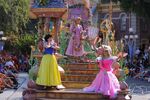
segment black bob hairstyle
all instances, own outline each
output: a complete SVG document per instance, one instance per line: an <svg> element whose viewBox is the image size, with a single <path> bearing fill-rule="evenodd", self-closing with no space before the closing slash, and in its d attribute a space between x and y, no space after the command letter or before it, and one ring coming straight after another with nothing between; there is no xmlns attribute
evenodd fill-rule
<svg viewBox="0 0 150 100"><path fill-rule="evenodd" d="M52 37L52 35L48 34L47 35L46 34L44 38L47 43L48 41L48 39Z"/></svg>

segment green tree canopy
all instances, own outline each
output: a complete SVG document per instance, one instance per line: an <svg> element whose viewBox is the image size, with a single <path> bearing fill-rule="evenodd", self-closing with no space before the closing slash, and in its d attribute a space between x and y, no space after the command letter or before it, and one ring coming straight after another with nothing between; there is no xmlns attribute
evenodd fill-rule
<svg viewBox="0 0 150 100"><path fill-rule="evenodd" d="M123 0L117 0L119 1L120 1L121 5L121 8L122 6L123 10L128 11L130 11L134 12L140 16L142 16L150 19L150 0ZM118 1L116 0L113 1Z"/></svg>
<svg viewBox="0 0 150 100"><path fill-rule="evenodd" d="M28 17L30 0L0 0L0 14L1 12L0 19L0 31L9 32L13 31L16 32L17 32L23 28L28 21L29 18Z"/></svg>

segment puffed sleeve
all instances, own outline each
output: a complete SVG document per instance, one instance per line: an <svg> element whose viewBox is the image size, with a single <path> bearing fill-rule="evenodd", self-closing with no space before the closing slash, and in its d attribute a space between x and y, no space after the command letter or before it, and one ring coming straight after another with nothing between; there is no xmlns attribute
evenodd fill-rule
<svg viewBox="0 0 150 100"><path fill-rule="evenodd" d="M102 59L102 57L97 57L96 60L96 62L100 62Z"/></svg>

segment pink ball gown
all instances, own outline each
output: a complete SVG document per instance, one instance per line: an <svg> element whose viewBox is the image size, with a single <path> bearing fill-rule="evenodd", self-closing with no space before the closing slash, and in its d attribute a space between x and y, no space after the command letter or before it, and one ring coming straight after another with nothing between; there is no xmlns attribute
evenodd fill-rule
<svg viewBox="0 0 150 100"><path fill-rule="evenodd" d="M100 69L100 71L97 75L95 79L89 87L86 87L82 90L85 92L94 92L101 93L101 94L110 96L110 98L115 98L117 94L117 91L121 90L120 89L120 85L118 80L116 76L112 73L113 69L112 68L112 64L115 60L115 58L113 57L109 57L111 58L103 59L102 58L98 60L99 65Z"/></svg>

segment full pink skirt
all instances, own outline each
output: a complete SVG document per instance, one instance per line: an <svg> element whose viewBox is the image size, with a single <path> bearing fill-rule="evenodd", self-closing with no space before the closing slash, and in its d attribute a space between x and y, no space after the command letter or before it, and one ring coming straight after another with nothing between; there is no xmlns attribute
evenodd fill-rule
<svg viewBox="0 0 150 100"><path fill-rule="evenodd" d="M119 82L117 78L111 71L106 73L102 70L100 70L100 71L97 75L95 79L90 86L83 89L84 92L95 92L100 93L104 95L109 95L111 99L112 98L115 98L117 94L117 90L118 91L120 90L120 86Z"/></svg>

